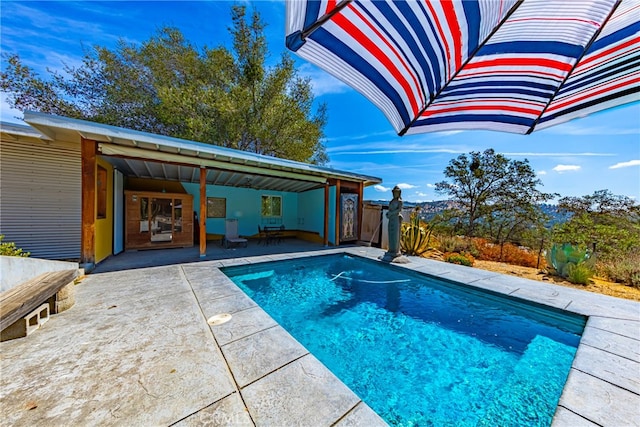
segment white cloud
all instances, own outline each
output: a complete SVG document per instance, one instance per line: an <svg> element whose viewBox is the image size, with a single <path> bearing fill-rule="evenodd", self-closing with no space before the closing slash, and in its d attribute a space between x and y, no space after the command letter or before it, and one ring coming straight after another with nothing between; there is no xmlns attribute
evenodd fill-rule
<svg viewBox="0 0 640 427"><path fill-rule="evenodd" d="M375 185L374 188L376 191L381 192L387 192L391 190L390 188L382 186L383 185Z"/></svg>
<svg viewBox="0 0 640 427"><path fill-rule="evenodd" d="M399 154L460 154L469 152L474 147L464 144L449 144L434 143L432 138L430 139L423 136L433 134L424 134L413 137L409 140L400 138L392 131L385 131L366 134L350 135L342 135L331 138L325 138L324 141L327 145L327 152L332 156L338 155Z"/></svg>
<svg viewBox="0 0 640 427"><path fill-rule="evenodd" d="M325 138L325 142L332 142L332 141L345 139L352 140L368 139L370 138L383 136L386 137L396 137L396 133L392 130L387 131L374 132L363 134L348 136L341 136L330 138Z"/></svg>
<svg viewBox="0 0 640 427"><path fill-rule="evenodd" d="M439 136L451 136L456 135L460 133L464 132L464 130L453 130L449 131L446 131L434 132L434 135Z"/></svg>
<svg viewBox="0 0 640 427"><path fill-rule="evenodd" d="M547 173L546 171L542 170L540 171L538 171L537 174L540 175L546 175Z"/></svg>
<svg viewBox="0 0 640 427"><path fill-rule="evenodd" d="M402 148L404 149L394 148L377 150L355 151L346 151L349 147L335 147L334 150L342 150L340 151L332 151L332 149L327 150L332 155L368 155L391 154L414 154L437 153L458 154L465 152L460 150L444 149L410 149ZM362 150L362 145L357 149Z"/></svg>
<svg viewBox="0 0 640 427"><path fill-rule="evenodd" d="M426 187L430 188L434 188L436 187L435 184L428 183L427 182Z"/></svg>
<svg viewBox="0 0 640 427"><path fill-rule="evenodd" d="M616 169L623 168L627 167L640 166L640 160L632 160L630 161L624 162L620 162L616 164L609 167L609 169Z"/></svg>
<svg viewBox="0 0 640 427"><path fill-rule="evenodd" d="M523 157L565 157L569 156L592 157L608 157L618 155L614 153L605 153L583 152L574 153L566 152L504 152L500 153L506 156Z"/></svg>
<svg viewBox="0 0 640 427"><path fill-rule="evenodd" d="M420 197L426 197L427 195L426 193L420 192L416 192L416 195Z"/></svg>
<svg viewBox="0 0 640 427"><path fill-rule="evenodd" d="M386 140L376 141L366 140L366 135L361 142L353 142L354 138L349 137L339 138L335 138L328 143L327 151L331 156L344 155L369 155L392 154L459 154L468 152L470 148L465 146L439 145L418 142L416 143L407 143L403 141L399 141L397 137L393 136ZM344 139L345 143L339 143Z"/></svg>
<svg viewBox="0 0 640 427"><path fill-rule="evenodd" d="M418 187L416 186L411 184L405 183L400 183L396 185L401 189L410 189Z"/></svg>
<svg viewBox="0 0 640 427"><path fill-rule="evenodd" d="M637 134L637 127L628 127L624 128L620 127L613 127L605 125L599 126L598 125L586 126L583 121L579 120L578 121L564 124L546 129L545 130L546 132L560 135L572 135L576 136L593 135L605 135L609 136L614 135L630 135Z"/></svg>
<svg viewBox="0 0 640 427"><path fill-rule="evenodd" d="M310 78L314 94L317 97L327 94L332 94L343 93L353 89L338 79L326 72L308 63L306 63L298 67L298 69L300 76Z"/></svg>
<svg viewBox="0 0 640 427"><path fill-rule="evenodd" d="M568 171L576 171L581 169L581 166L577 165L564 165L560 164L551 169L553 170L560 173Z"/></svg>

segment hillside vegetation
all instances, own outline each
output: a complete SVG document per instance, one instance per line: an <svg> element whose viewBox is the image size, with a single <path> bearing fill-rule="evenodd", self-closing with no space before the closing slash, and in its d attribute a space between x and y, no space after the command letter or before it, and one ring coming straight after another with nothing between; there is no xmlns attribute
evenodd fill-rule
<svg viewBox="0 0 640 427"><path fill-rule="evenodd" d="M447 201L415 205L411 215L403 224L402 245L405 252L411 255L428 256L460 264L473 266L478 260L535 269L540 275L587 287L606 282L632 288L631 295L640 290L640 205L630 198L613 194L608 190L595 191L592 195L577 197L560 197L556 206L547 202L560 195L543 193L536 188L541 184L526 160L522 162L510 160L490 149L482 153L475 152L455 158L444 171L447 180L435 184L439 192L448 196Z"/></svg>

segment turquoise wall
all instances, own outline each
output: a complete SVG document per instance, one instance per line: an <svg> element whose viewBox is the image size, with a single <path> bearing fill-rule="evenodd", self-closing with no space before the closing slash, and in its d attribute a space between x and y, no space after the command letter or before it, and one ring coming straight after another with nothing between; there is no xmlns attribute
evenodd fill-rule
<svg viewBox="0 0 640 427"><path fill-rule="evenodd" d="M226 198L226 218L238 218L238 230L240 235L256 235L258 225L283 225L288 229L293 229L320 233L320 237L324 237L324 189L322 188L301 193L293 193L207 185L206 192L207 197L217 197ZM262 218L260 213L261 195L273 195L282 197L283 209L283 217L278 219ZM336 209L336 189L333 185L329 190L329 244L335 245ZM225 234L225 218L207 218L206 223L206 232L212 234ZM193 196L194 210L199 212L200 201L199 184L195 183L182 183L185 191Z"/></svg>
<svg viewBox="0 0 640 427"><path fill-rule="evenodd" d="M291 193L219 186L207 185L206 192L207 197L217 197L226 198L226 218L238 218L238 231L240 235L252 235L257 234L257 225L283 225L288 229L298 229L298 193ZM283 212L282 218L274 219L262 218L260 213L261 195L282 196ZM207 218L206 223L206 232L213 234L225 234L225 218ZM193 195L194 210L199 212L200 200L199 184L191 183L183 183L186 192Z"/></svg>
<svg viewBox="0 0 640 427"><path fill-rule="evenodd" d="M298 229L306 231L319 233L321 237L324 236L324 188L303 192L298 194Z"/></svg>

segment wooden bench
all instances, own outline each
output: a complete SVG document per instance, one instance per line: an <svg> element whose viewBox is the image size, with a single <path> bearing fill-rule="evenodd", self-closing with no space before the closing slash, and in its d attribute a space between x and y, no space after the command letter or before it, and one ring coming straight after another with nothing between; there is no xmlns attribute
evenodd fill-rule
<svg viewBox="0 0 640 427"><path fill-rule="evenodd" d="M78 269L65 270L45 273L18 285L0 294L0 340L4 341L10 339L26 336L45 322L48 318L50 313L57 313L70 307L74 303L73 290L73 284L78 275Z"/></svg>

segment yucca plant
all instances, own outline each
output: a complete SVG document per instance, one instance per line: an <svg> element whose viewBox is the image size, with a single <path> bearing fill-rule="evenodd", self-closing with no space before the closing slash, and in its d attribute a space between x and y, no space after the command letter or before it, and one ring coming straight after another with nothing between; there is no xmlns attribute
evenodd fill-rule
<svg viewBox="0 0 640 427"><path fill-rule="evenodd" d="M417 206L411 214L408 222L403 222L401 237L401 248L405 254L419 256L428 251L433 228L421 222L419 215L420 210Z"/></svg>

